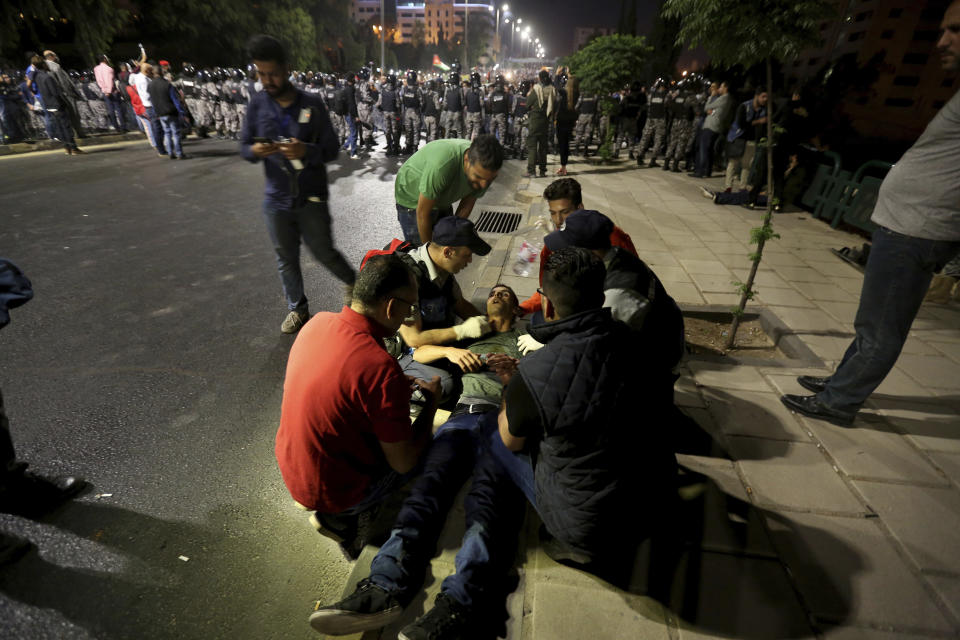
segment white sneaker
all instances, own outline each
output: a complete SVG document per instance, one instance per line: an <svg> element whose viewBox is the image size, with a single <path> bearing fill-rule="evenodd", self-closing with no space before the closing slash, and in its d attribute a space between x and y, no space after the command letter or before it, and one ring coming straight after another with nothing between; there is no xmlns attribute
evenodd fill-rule
<svg viewBox="0 0 960 640"><path fill-rule="evenodd" d="M701 186L700 185L701 195L706 198L713 199L715 194L711 191L705 187Z"/></svg>

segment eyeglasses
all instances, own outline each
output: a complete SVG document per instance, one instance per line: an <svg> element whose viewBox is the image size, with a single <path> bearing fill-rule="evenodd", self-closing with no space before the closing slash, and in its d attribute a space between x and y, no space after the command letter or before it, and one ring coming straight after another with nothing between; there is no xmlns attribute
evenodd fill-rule
<svg viewBox="0 0 960 640"><path fill-rule="evenodd" d="M415 321L415 319L419 312L419 307L418 303L408 301L402 298L395 296L394 295L391 299L399 300L409 306L409 310L404 320L406 322L411 322Z"/></svg>

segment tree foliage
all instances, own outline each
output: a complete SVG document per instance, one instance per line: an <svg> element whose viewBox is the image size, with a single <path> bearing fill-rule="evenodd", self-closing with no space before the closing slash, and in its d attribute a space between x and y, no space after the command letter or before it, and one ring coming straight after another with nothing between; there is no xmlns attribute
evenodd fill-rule
<svg viewBox="0 0 960 640"><path fill-rule="evenodd" d="M681 23L676 42L681 45L704 46L715 64L726 66L741 65L747 69L770 58L784 60L795 58L803 49L819 42L819 23L834 14L833 4L827 0L752 0L748 2L741 0L666 0L661 14L667 19L679 19Z"/></svg>
<svg viewBox="0 0 960 640"><path fill-rule="evenodd" d="M60 0L56 2L49 0L13 0L13 3L4 3L4 9L0 13L0 43L3 53L15 58L25 38L38 44L50 40L65 23L72 28L74 45L88 63L92 63L97 55L107 51L114 37L121 29L131 14L112 0Z"/></svg>
<svg viewBox="0 0 960 640"><path fill-rule="evenodd" d="M578 78L581 91L598 95L602 114L611 114L616 108L616 101L610 96L638 77L653 48L646 45L644 37L619 34L596 37L584 47L567 58L562 63L569 67L572 75ZM605 160L609 158L614 127L607 127L607 137L600 149L601 155Z"/></svg>

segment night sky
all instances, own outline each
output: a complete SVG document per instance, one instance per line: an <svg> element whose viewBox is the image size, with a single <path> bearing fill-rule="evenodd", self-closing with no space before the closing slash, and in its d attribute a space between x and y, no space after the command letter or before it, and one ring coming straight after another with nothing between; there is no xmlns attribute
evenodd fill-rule
<svg viewBox="0 0 960 640"><path fill-rule="evenodd" d="M621 0L506 0L512 13L523 19L522 26L529 22L534 34L546 43L547 53L549 57L571 54L575 27L618 27ZM638 0L638 34L648 33L659 4L658 0ZM496 5L503 5L502 0L497 0ZM519 47L519 33L516 43Z"/></svg>

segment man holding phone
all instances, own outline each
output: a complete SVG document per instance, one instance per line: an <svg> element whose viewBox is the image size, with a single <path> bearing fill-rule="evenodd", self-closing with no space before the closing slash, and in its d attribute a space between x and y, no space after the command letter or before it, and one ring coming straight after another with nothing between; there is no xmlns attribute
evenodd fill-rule
<svg viewBox="0 0 960 640"><path fill-rule="evenodd" d="M355 281L355 271L334 246L328 204L328 189L325 164L338 156L339 142L320 97L301 92L290 83L286 52L279 41L267 35L256 35L246 45L264 90L251 97L241 135L241 154L250 162L264 161L266 181L264 212L269 233L275 249L282 284L289 311L281 326L282 333L296 333L310 317L299 260L301 238L316 258L350 289Z"/></svg>

